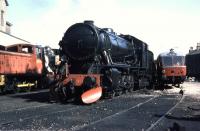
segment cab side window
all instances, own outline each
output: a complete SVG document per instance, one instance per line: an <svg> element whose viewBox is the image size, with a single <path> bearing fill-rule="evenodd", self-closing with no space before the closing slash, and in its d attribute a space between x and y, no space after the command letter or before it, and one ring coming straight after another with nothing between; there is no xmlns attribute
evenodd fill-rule
<svg viewBox="0 0 200 131"><path fill-rule="evenodd" d="M33 52L32 46L22 46L21 51L23 53L28 53L32 54Z"/></svg>

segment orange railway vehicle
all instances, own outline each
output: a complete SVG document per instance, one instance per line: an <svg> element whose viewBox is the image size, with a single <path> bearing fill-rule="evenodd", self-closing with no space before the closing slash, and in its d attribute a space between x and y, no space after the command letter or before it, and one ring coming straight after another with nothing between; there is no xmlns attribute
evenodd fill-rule
<svg viewBox="0 0 200 131"><path fill-rule="evenodd" d="M42 64L42 57L38 55L36 55L36 50L41 50L41 49L32 45L31 45L18 44L14 45L6 47L6 51L1 50L0 53L0 74L9 74L11 75L28 73L33 74L41 74L42 72L43 65Z"/></svg>
<svg viewBox="0 0 200 131"><path fill-rule="evenodd" d="M45 48L44 48L40 46L28 44L13 44L15 45L7 46L8 47L1 46L0 51L0 88L1 92L14 91L14 92L23 89L31 89L31 87L35 87L40 86L41 88L41 83L43 83L43 85L45 80L46 82L46 78L48 71L46 70L45 63Z"/></svg>
<svg viewBox="0 0 200 131"><path fill-rule="evenodd" d="M172 49L169 50L171 51L166 53L162 53L158 56L157 63L157 68L158 82L159 86L164 86L166 84L171 84L180 87L180 84L183 83L186 77L186 69L185 60L185 56L179 53L177 53Z"/></svg>

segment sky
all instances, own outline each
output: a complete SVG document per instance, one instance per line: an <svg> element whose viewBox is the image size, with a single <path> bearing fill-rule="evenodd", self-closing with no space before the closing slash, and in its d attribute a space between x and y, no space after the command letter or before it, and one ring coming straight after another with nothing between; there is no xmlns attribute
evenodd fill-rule
<svg viewBox="0 0 200 131"><path fill-rule="evenodd" d="M8 0L9 4L8 11L8 21L13 24L12 30L12 34L36 44L49 45L54 48L58 48L58 43L62 38L66 30L72 25L76 23L82 22L85 20L93 20L96 26L103 28L112 28L115 32L123 34L129 34L134 36L145 42L149 45L149 49L154 52L155 58L160 53L167 51L171 48L183 53L186 54L191 46L196 47L197 42L200 42L200 0L12 0Z"/></svg>

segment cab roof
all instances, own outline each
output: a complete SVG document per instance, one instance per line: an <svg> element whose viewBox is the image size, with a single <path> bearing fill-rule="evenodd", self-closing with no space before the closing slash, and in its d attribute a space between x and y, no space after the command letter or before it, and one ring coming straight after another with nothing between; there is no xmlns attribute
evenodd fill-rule
<svg viewBox="0 0 200 131"><path fill-rule="evenodd" d="M170 49L170 50L171 51L167 52L160 53L158 57L172 56L186 56L182 53L174 51L174 49Z"/></svg>

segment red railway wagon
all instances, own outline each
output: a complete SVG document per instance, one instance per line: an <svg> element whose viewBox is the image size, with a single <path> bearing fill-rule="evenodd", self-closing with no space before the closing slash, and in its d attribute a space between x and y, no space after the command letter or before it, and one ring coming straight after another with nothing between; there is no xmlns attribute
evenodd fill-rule
<svg viewBox="0 0 200 131"><path fill-rule="evenodd" d="M185 57L184 55L176 52L172 49L171 48L170 52L165 53L161 53L158 57L157 62L157 67L158 81L160 86L163 86L165 84L171 84L180 87L180 84L183 83L186 77L186 72Z"/></svg>
<svg viewBox="0 0 200 131"><path fill-rule="evenodd" d="M43 79L46 74L45 72L44 49L43 47L29 44L17 44L9 46L8 46L4 48L2 47L0 50L0 73L1 77L0 82L1 87L0 87L2 92L9 91L15 91L25 87L28 88L40 85L41 82L42 84Z"/></svg>

